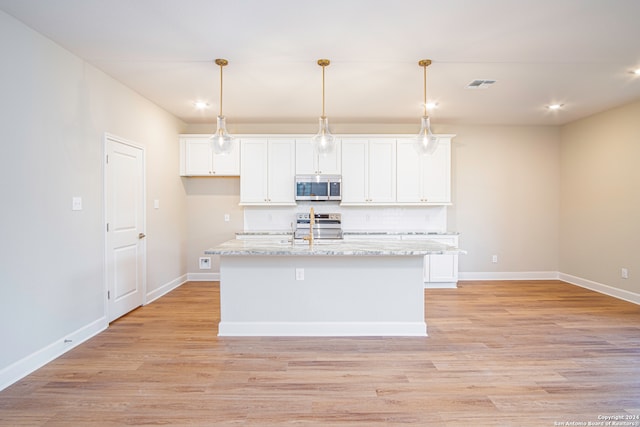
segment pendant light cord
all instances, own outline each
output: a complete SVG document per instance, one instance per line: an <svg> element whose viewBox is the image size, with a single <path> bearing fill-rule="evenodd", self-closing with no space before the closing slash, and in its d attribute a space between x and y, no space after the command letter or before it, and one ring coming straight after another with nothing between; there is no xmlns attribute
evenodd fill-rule
<svg viewBox="0 0 640 427"><path fill-rule="evenodd" d="M326 59L319 59L316 63L322 67L322 113L321 117L323 118L327 117L325 115L325 67L329 65L330 65L330 60Z"/></svg>
<svg viewBox="0 0 640 427"><path fill-rule="evenodd" d="M223 114L223 65L220 64L220 101L219 103L220 107L219 111L221 112L219 114L222 118Z"/></svg>
<svg viewBox="0 0 640 427"><path fill-rule="evenodd" d="M220 68L220 93L219 112L219 116L223 118L223 67L227 65L228 65L228 61L225 59L219 58L214 61Z"/></svg>
<svg viewBox="0 0 640 427"><path fill-rule="evenodd" d="M429 59L423 59L418 62L419 66L423 67L423 88L424 106L423 104L424 109L424 113L423 117L428 117L427 112L427 85L426 81L427 73L427 66L428 66L433 62Z"/></svg>
<svg viewBox="0 0 640 427"><path fill-rule="evenodd" d="M424 81L423 89L424 105L423 103L424 111L424 115L426 118L427 114L427 90L426 83L427 67L425 64L423 67L424 72L423 83Z"/></svg>
<svg viewBox="0 0 640 427"><path fill-rule="evenodd" d="M322 69L322 117L325 117L325 67L323 64Z"/></svg>

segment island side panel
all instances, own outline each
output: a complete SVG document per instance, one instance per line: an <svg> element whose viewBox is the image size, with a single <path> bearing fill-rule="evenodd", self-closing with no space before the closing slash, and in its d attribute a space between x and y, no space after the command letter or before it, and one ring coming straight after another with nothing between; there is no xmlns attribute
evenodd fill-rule
<svg viewBox="0 0 640 427"><path fill-rule="evenodd" d="M424 293L422 277L423 256L221 256L221 319L218 335L226 336L426 336L426 325L424 317ZM304 269L304 280L296 280L296 269Z"/></svg>

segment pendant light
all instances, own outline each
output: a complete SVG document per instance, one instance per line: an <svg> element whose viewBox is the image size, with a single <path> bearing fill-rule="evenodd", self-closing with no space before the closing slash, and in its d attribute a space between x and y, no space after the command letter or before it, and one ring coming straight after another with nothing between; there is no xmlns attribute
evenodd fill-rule
<svg viewBox="0 0 640 427"><path fill-rule="evenodd" d="M220 91L219 114L217 117L217 129L215 134L210 139L211 146L214 153L219 154L226 154L230 153L232 149L233 139L228 133L226 129L226 123L225 118L223 115L223 67L229 64L226 59L215 59L214 63L220 67Z"/></svg>
<svg viewBox="0 0 640 427"><path fill-rule="evenodd" d="M426 74L426 68L430 65L432 61L428 59L423 59L418 62L419 66L423 67L424 71L424 89L423 93L424 97L424 113L421 119L421 128L415 140L415 148L419 154L432 154L436 149L438 145L438 138L432 134L430 126L430 120L427 113L427 97Z"/></svg>
<svg viewBox="0 0 640 427"><path fill-rule="evenodd" d="M312 144L315 152L320 155L326 155L332 152L335 147L335 139L329 130L327 118L325 114L325 67L330 64L330 60L326 59L318 59L317 64L322 67L322 114L319 120L319 131L312 139Z"/></svg>

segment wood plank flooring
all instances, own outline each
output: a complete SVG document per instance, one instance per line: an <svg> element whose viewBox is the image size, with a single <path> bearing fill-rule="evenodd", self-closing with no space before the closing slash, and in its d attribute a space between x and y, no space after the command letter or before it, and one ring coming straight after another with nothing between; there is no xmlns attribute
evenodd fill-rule
<svg viewBox="0 0 640 427"><path fill-rule="evenodd" d="M425 306L429 338L218 338L219 288L216 282L190 282L150 305L137 310L113 323L109 329L0 393L0 426L111 426L140 425L202 426L223 425L275 426L280 425L384 426L403 425L440 426L532 426L595 425L606 417L617 416L622 424L640 426L640 307L558 281L461 282L458 289L425 290Z"/></svg>

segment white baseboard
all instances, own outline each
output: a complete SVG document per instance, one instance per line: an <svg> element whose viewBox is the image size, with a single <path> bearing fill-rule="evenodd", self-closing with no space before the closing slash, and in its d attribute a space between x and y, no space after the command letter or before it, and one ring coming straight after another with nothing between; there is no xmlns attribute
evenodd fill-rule
<svg viewBox="0 0 640 427"><path fill-rule="evenodd" d="M154 301L185 283L189 280L187 275L183 275L179 277L159 287L159 288L147 293L146 298L145 305L149 304Z"/></svg>
<svg viewBox="0 0 640 427"><path fill-rule="evenodd" d="M219 326L219 336L311 336L324 337L347 336L427 336L426 331L427 327L425 322L250 322L220 321Z"/></svg>
<svg viewBox="0 0 640 427"><path fill-rule="evenodd" d="M623 300L640 305L640 294L613 287L586 279L559 272L547 271L542 271L538 272L459 272L459 280L464 281L514 280L559 280L597 292Z"/></svg>
<svg viewBox="0 0 640 427"><path fill-rule="evenodd" d="M559 273L554 271L534 271L532 272L459 272L459 280L474 281L503 280L555 280L559 279Z"/></svg>
<svg viewBox="0 0 640 427"><path fill-rule="evenodd" d="M70 350L108 328L108 323L106 317L102 317L83 327L74 332L55 341L45 347L10 365L0 371L0 391L45 365Z"/></svg>
<svg viewBox="0 0 640 427"><path fill-rule="evenodd" d="M559 273L559 279L566 282L591 290L607 295L630 302L640 305L640 294L612 287L607 285L581 278L563 273Z"/></svg>
<svg viewBox="0 0 640 427"><path fill-rule="evenodd" d="M457 288L457 282L424 282L424 289L453 289Z"/></svg>
<svg viewBox="0 0 640 427"><path fill-rule="evenodd" d="M0 391L21 379L65 353L108 328L108 323L105 316L50 344L21 359L1 370L0 371ZM187 275L183 275L178 278L171 281L146 295L146 300L145 305L154 301L176 288L187 282Z"/></svg>
<svg viewBox="0 0 640 427"><path fill-rule="evenodd" d="M220 274L219 272L217 273L188 273L187 275L188 281L219 281L220 279Z"/></svg>

